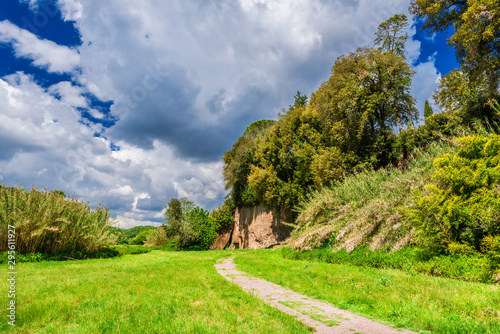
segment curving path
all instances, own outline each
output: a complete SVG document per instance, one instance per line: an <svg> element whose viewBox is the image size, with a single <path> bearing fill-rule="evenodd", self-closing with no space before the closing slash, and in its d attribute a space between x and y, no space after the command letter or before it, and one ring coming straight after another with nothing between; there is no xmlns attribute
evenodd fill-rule
<svg viewBox="0 0 500 334"><path fill-rule="evenodd" d="M326 303L318 301L284 288L278 285L248 275L235 269L235 265L232 258L227 258L216 264L215 267L219 273L228 280L240 286L247 292L253 295L261 298L267 303L287 313L298 317L302 322L316 330L316 333L342 333L387 334L416 333L406 330L399 330L376 322L371 320L334 307Z"/></svg>

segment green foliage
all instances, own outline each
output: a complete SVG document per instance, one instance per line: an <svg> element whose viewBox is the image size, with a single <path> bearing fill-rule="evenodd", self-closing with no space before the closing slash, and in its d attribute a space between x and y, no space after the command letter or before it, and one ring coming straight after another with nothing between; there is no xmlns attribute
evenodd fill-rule
<svg viewBox="0 0 500 334"><path fill-rule="evenodd" d="M288 248L282 248L282 257L297 260L319 261L338 264L345 264L363 267L369 267L385 269L397 269L412 273L421 273L434 276L458 279L466 281L479 282L490 282L491 271L485 271L488 262L487 258L484 257L471 250L465 251L464 245L455 245L455 251L452 255L427 257L418 249L411 247L404 247L403 249L391 252L383 250L377 250L373 251L365 247L358 247L349 254L346 250L334 251L330 248L322 248L309 251L295 251Z"/></svg>
<svg viewBox="0 0 500 334"><path fill-rule="evenodd" d="M166 209L165 220L166 224L162 227L165 232L164 234L158 231L154 232L150 238L146 240L146 244L157 245L163 245L172 240L176 243L176 248L189 249L198 248L202 250L208 249L215 241L217 237L217 225L209 217L209 212L197 206L186 198L177 199L173 198L169 202Z"/></svg>
<svg viewBox="0 0 500 334"><path fill-rule="evenodd" d="M211 211L209 217L213 224L216 231L218 231L224 228L233 225L234 221L233 211L235 208L232 198L227 198L224 203L220 204L216 208Z"/></svg>
<svg viewBox="0 0 500 334"><path fill-rule="evenodd" d="M319 121L315 114L308 111L303 107L298 107L290 110L280 118L259 143L256 152L256 158L254 164L250 166L251 171L248 177L248 185L255 190L257 201L278 208L291 208L304 196L308 188L313 185L313 179L310 167L315 155L320 144Z"/></svg>
<svg viewBox="0 0 500 334"><path fill-rule="evenodd" d="M167 205L164 217L165 221L164 229L168 238L172 238L183 233L188 233L188 229L184 226L188 213L195 208L194 202L190 201L186 198L176 199L178 198L172 198Z"/></svg>
<svg viewBox="0 0 500 334"><path fill-rule="evenodd" d="M151 233L153 230L153 228L149 228L140 232L134 239L130 240L130 244L133 245L144 245L145 242L147 238Z"/></svg>
<svg viewBox="0 0 500 334"><path fill-rule="evenodd" d="M109 245L114 244L117 239L110 229L109 213L107 208L99 206L94 209L87 203L82 202L75 198L66 198L57 192L38 191L34 186L30 191L19 187L11 188L0 186L0 251L7 251L7 241L8 225L14 225L16 229L16 253L43 253L52 254L81 252L86 253L94 253Z"/></svg>
<svg viewBox="0 0 500 334"><path fill-rule="evenodd" d="M297 226L289 245L295 249L310 249L317 248L329 243L337 249L346 248L350 251L356 247L366 245L370 247L377 248L387 245L399 245L409 242L408 236L412 230L402 219L400 208L407 207L413 204L413 199L409 195L413 189L431 181L432 174L435 169L432 162L436 158L446 153L456 152L457 148L445 141L430 144L424 148L416 149L408 160L405 168L390 166L383 169L374 170L370 168L360 170L329 186L313 191L299 207L299 214L296 222Z"/></svg>
<svg viewBox="0 0 500 334"><path fill-rule="evenodd" d="M424 118L426 119L432 115L434 114L433 110L428 100L425 101L424 112Z"/></svg>
<svg viewBox="0 0 500 334"><path fill-rule="evenodd" d="M180 243L183 247L196 245L200 247L200 250L205 250L209 248L215 241L217 237L216 229L215 225L209 217L209 212L199 207L195 207L194 209L189 212L187 219L188 224L192 230L192 237L188 238L185 243Z"/></svg>
<svg viewBox="0 0 500 334"><path fill-rule="evenodd" d="M160 227L155 228L146 236L146 240L144 241L144 245L149 246L162 246L167 244L169 240L169 239L166 232L164 227L160 225Z"/></svg>
<svg viewBox="0 0 500 334"><path fill-rule="evenodd" d="M455 112L465 120L477 117L483 118L484 117L491 119L492 115L492 111L486 104L490 96L488 92L486 77L484 76L476 77L474 81L469 74L462 69L456 69L450 72L441 78L436 91L433 96L434 100L443 111Z"/></svg>
<svg viewBox="0 0 500 334"><path fill-rule="evenodd" d="M390 18L386 21L380 24L376 33L375 45L381 45L380 48L383 51L388 52L392 52L401 57L404 57L405 49L405 44L408 39L408 35L405 31L408 25L408 20L406 15L402 14L397 14Z"/></svg>
<svg viewBox="0 0 500 334"><path fill-rule="evenodd" d="M294 104L289 106L289 109L294 109L300 107L306 107L308 98L307 95L303 95L299 92L301 91L297 91L296 95L294 95L294 100L295 98Z"/></svg>
<svg viewBox="0 0 500 334"><path fill-rule="evenodd" d="M489 260L489 269L491 273L493 273L492 279L496 281L500 282L500 236L487 235L482 239L481 244L481 250Z"/></svg>
<svg viewBox="0 0 500 334"><path fill-rule="evenodd" d="M152 226L146 225L144 226L135 226L131 228L127 229L122 229L114 226L110 226L110 229L112 232L117 238L118 239L117 244L122 245L134 244L133 243L133 239L135 239L138 235L140 233L144 231L149 230L155 228Z"/></svg>
<svg viewBox="0 0 500 334"><path fill-rule="evenodd" d="M234 203L237 207L246 206L252 206L257 204L256 192L249 184L247 180L250 173L251 167L255 162L255 155L257 144L269 128L271 128L275 121L269 120L262 120L253 123L246 129L242 137L239 138L230 151L225 152L223 159L225 165L223 173L226 183L226 189L231 189L230 195Z"/></svg>
<svg viewBox="0 0 500 334"><path fill-rule="evenodd" d="M273 125L275 121L273 120L264 119L262 120L256 121L250 124L245 130L242 137L246 137L255 138L259 136L262 137L265 132L269 127Z"/></svg>
<svg viewBox="0 0 500 334"><path fill-rule="evenodd" d="M415 207L408 211L409 217L416 230L416 242L430 251L442 252L452 243L466 244L479 252L481 241L486 235L497 235L500 230L500 136L492 134L488 137L477 135L459 138L455 141L461 146L459 151L455 154L446 154L442 157L435 160L434 164L438 169L433 176L433 183L425 185L423 190L415 190Z"/></svg>
<svg viewBox="0 0 500 334"><path fill-rule="evenodd" d="M239 194L245 193L242 189L255 196L255 202L264 203L272 207L291 209L304 199L310 189L317 189L343 177L353 171L355 167L381 167L395 161L393 150L395 137L390 129L399 122L416 119L417 112L414 106L415 101L409 94L413 72L404 59L393 52L386 53L370 48L362 48L347 56L339 57L332 69L332 76L312 95L310 103L305 108L306 98L298 92L295 97L296 101L266 133L263 139L252 143L252 148L243 151L255 153L246 158L241 155L238 161L242 161L240 183L228 182L227 185L240 190ZM226 163L226 171L230 176L238 175L234 168ZM234 146L243 146L244 142L240 139ZM235 203L238 207L240 202L235 199Z"/></svg>
<svg viewBox="0 0 500 334"><path fill-rule="evenodd" d="M465 70L475 82L477 77L485 77L490 96L497 93L500 69L500 3L496 0L441 0L437 1L421 0L412 0L410 8L411 13L425 22L423 29L429 28L430 32L445 31L448 27L453 26L454 32L447 43L455 48L457 57Z"/></svg>

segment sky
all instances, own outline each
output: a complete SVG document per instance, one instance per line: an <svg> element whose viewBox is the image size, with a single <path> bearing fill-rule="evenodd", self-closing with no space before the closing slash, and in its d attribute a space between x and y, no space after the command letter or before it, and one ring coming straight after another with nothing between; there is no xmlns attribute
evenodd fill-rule
<svg viewBox="0 0 500 334"><path fill-rule="evenodd" d="M186 197L209 211L223 201L225 194L221 158L251 122L262 119L277 119L278 113L292 103L297 90L309 96L326 80L337 57L373 43L375 32L379 24L395 14L406 13L410 18L407 58L417 72L413 78L412 93L422 114L425 100L430 100L440 77L457 66L453 50L445 44L449 33L433 34L419 30L423 23L413 21L408 13L409 0L140 0L2 0L0 7L0 183L59 190L95 205L101 204L110 208L111 217L123 228L161 223L166 204L172 198Z"/></svg>

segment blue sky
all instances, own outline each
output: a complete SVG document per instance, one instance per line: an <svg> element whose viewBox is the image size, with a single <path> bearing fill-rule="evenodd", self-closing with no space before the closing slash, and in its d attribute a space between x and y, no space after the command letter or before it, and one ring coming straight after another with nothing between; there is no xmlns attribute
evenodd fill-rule
<svg viewBox="0 0 500 334"><path fill-rule="evenodd" d="M291 104L297 89L308 95L327 79L335 59L344 53L373 42L373 35L379 23L397 13L407 13L409 1L362 0L329 2L322 0L239 0L217 1L177 0L144 0L140 2L129 0L3 0L0 6L0 181L10 186L20 184L61 190L95 204L102 203L110 207L112 215L123 227L161 222L163 208L171 197L187 197L209 210L223 200L225 194L221 158L252 121L265 118L276 118L281 109ZM408 33L413 37L407 44L407 57L417 71L412 89L420 111L426 99L430 99L438 78L458 66L452 49L445 44L449 33L432 35L418 29L422 24L416 21Z"/></svg>

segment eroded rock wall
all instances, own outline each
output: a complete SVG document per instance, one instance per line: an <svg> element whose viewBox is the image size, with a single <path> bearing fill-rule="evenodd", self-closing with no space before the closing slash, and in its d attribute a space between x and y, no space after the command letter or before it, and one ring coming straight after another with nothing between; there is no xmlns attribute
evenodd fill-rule
<svg viewBox="0 0 500 334"><path fill-rule="evenodd" d="M235 221L229 246L230 249L243 248L255 249L260 248L266 248L277 244L283 241L291 235L292 227L284 224L286 221L286 213L273 210L263 205L259 205L251 207L246 207L238 208L235 213Z"/></svg>

